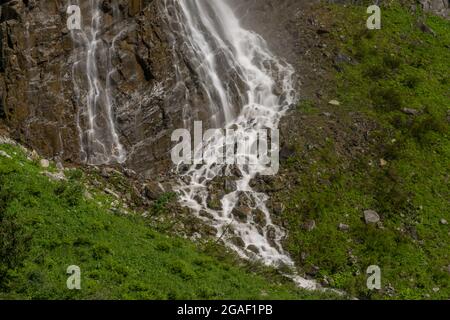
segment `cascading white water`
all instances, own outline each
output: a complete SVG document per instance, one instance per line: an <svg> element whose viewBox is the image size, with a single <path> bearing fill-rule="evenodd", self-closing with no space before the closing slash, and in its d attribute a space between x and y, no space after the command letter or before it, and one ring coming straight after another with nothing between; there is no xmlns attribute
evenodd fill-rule
<svg viewBox="0 0 450 320"><path fill-rule="evenodd" d="M207 94L210 109L212 116L211 123L233 129L238 140L251 136L251 132L260 129L277 130L281 118L290 105L295 103L296 98L293 86L293 67L280 60L270 51L265 41L257 34L242 28L236 16L226 0L164 0L164 9L173 32L178 38L178 45L183 53L194 64L200 86ZM281 243L286 233L273 223L270 213L266 205L267 195L254 191L250 185L251 181L267 167L256 159L252 159L255 165L222 165L215 150L231 141L209 140L204 147L204 165L194 165L184 174L176 191L181 195L181 203L190 208L204 221L218 229L218 236L231 248L245 258L256 258L269 265L294 267L293 261L283 249ZM232 171L237 178L232 191L222 197L220 210L212 209L208 202L211 195L209 185L220 175L231 175ZM248 209L245 221L236 218L233 212L240 202L245 202ZM291 277L302 287L313 289L317 285L313 282L294 275Z"/></svg>
<svg viewBox="0 0 450 320"><path fill-rule="evenodd" d="M79 108L77 122L80 135L82 161L94 165L121 163L126 160L126 152L119 140L113 117L114 101L111 94L111 76L115 71L111 65L111 54L114 49L114 39L108 44L100 37L104 23L100 8L101 0L90 0L88 5L83 13L90 17L90 24L85 26L80 30L72 30L71 32L74 43L78 46L78 54L77 59L73 65L73 82L78 98ZM71 2L73 4L80 4Z"/></svg>

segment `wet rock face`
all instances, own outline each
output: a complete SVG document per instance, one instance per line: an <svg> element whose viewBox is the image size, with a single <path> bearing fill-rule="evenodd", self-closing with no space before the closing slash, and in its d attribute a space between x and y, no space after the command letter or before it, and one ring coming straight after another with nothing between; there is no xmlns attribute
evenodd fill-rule
<svg viewBox="0 0 450 320"><path fill-rule="evenodd" d="M47 155L61 155L64 149L66 158L75 155L79 149L76 129L74 125L73 116L76 112L72 100L70 69L68 63L68 59L71 47L67 31L62 27L65 20L61 11L63 7L61 1L2 1L1 7L0 30L0 99L4 117L14 132L15 137L27 143Z"/></svg>
<svg viewBox="0 0 450 320"><path fill-rule="evenodd" d="M83 136L80 132L80 126L84 127L87 121L82 113L89 89L82 63L75 68L74 63L85 60L87 49L74 40L73 33L67 29L67 0L39 1L0 1L0 117L12 130L12 135L49 158L56 158L77 163L82 161L83 157L80 153ZM166 170L171 164L169 151L172 146L170 139L173 129L184 128L183 115L180 100L183 92L174 90L177 83L175 78L173 54L165 17L161 12L162 1L144 0L99 0L102 26L95 58L100 81L105 82L110 72L112 108L117 133L127 153L127 166L148 176ZM90 25L89 1L84 1L81 7L83 28ZM189 66L179 61L177 67L189 77ZM108 51L110 61L106 61L105 56Z"/></svg>
<svg viewBox="0 0 450 320"><path fill-rule="evenodd" d="M169 152L173 145L170 140L173 130L188 126L194 120L203 120L205 129L209 126L207 122L210 116L205 94L196 78L195 70L176 32L177 26L167 16L171 11L164 7L165 1L145 0L98 0L102 18L95 59L100 81L105 84L109 76L111 87L113 121L120 141L127 153L126 166L147 177L166 171L172 165ZM74 40L74 34L67 29L67 0L29 1L0 1L0 117L12 130L13 136L35 149L47 158L81 163L87 158L81 151L85 145L89 119L85 116L86 102L90 92L84 65L87 48ZM252 13L243 22L270 40L269 45L274 48L289 48L283 43L278 43L276 39L292 39L286 36L284 25L293 8L299 11L299 4L307 1L244 0L234 5L235 10ZM91 24L90 1L80 1L83 28ZM294 56L294 51L278 52L282 57ZM99 117L99 128L105 122ZM279 18L284 15L285 19L280 23ZM185 105L193 106L186 111Z"/></svg>

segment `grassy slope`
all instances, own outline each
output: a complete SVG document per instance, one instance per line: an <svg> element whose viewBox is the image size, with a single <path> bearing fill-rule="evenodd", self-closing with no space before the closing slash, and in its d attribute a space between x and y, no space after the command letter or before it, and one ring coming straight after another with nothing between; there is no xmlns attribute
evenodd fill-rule
<svg viewBox="0 0 450 320"><path fill-rule="evenodd" d="M446 299L450 298L450 228L440 223L441 218L450 221L449 188L450 149L448 115L450 104L450 22L428 15L425 23L434 30L436 36L421 31L416 25L417 17L398 6L382 9L383 27L378 31L368 31L365 27L366 7L346 6L329 6L325 11L326 18L332 21L333 31L329 37L339 51L351 57L356 63L343 65L343 71L335 76L334 90L329 98L337 98L342 104L333 111L341 116L340 121L350 127L354 126L351 114L360 114L376 126L370 133L368 150L353 157L344 156L337 148L332 136L326 137L327 142L309 154L309 159L294 157L288 160L291 170L298 170L296 178L301 182L291 194L285 196L286 211L283 218L289 223L290 237L287 246L306 271L315 265L320 267L318 278L327 278L331 285L360 297L375 298L421 299L425 298ZM370 293L366 287L366 268L373 264L381 266L383 291ZM383 228L365 225L361 213L367 209L377 210L382 216ZM297 228L306 218L315 219L318 227L310 233ZM414 108L421 111L420 115L410 116L402 112L402 108ZM339 222L350 225L350 232L338 231ZM307 103L299 108L305 113L311 113L311 103ZM380 159L387 160L387 166L380 165Z"/></svg>
<svg viewBox="0 0 450 320"><path fill-rule="evenodd" d="M279 299L304 299L330 296L301 291L272 271L254 266L259 275L250 271L251 266L238 265L226 254L210 253L225 250L214 246L200 249L186 240L166 236L150 229L141 217L114 215L107 209L112 200L100 192L91 201L84 198L84 189L80 181L82 172L71 170L69 182L52 182L41 174L41 170L37 164L28 160L19 148L0 144L0 150L6 151L13 159L0 156L0 291L0 298L51 299L256 299L266 298ZM66 270L69 265L79 265L82 272L82 291L71 291L66 288Z"/></svg>

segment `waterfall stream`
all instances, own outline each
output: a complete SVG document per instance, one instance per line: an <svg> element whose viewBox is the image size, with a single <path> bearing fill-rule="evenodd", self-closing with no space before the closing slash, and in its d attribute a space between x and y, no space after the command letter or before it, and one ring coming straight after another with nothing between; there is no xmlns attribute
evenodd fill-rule
<svg viewBox="0 0 450 320"><path fill-rule="evenodd" d="M211 115L210 123L233 131L237 140L248 139L255 130L264 129L275 131L278 127L280 119L287 110L296 100L293 82L294 68L274 56L261 36L242 27L232 9L225 0L164 0L164 9L172 31L176 36L180 50L194 65L199 85L207 94ZM230 144L225 136L222 140L213 139L206 141L203 147L204 160L202 165L195 164L183 172L179 186L175 189L181 195L181 203L192 210L203 221L217 230L217 235L231 248L244 258L257 259L268 265L279 267L286 266L293 270L290 277L301 287L312 289L316 288L316 283L295 275L294 262L283 249L281 243L285 235L284 230L273 223L270 213L266 205L268 198L266 194L255 191L250 185L252 180L268 168L256 157L252 165L221 164L217 151L221 146ZM220 208L211 206L211 184L222 176L226 176L226 183L232 186L220 198ZM236 217L236 212L242 204L244 212L240 212L241 217ZM256 143L255 138L250 138L250 144ZM272 149L279 146L272 144ZM244 157L249 155L237 154Z"/></svg>
<svg viewBox="0 0 450 320"><path fill-rule="evenodd" d="M316 283L302 278L296 275L294 262L281 246L286 232L274 223L267 205L268 196L253 189L251 185L252 180L267 171L267 162L260 157L248 154L235 147L236 141L244 140L251 146L261 144L260 136L252 134L264 130L273 134L262 141L268 145L270 140L271 153L277 153L279 147L276 134L280 120L289 107L296 102L293 67L275 56L261 36L243 28L227 0L162 0L160 7L167 20L172 35L173 57L175 62L189 61L198 91L202 92L210 118L204 123L209 127L224 128L234 132L231 140L227 135L219 139L207 139L200 151L203 156L203 165L195 164L186 169L179 168L181 178L175 190L179 194L182 205L190 208L200 219L217 230L217 236L242 257L248 259L259 260L267 265L278 267L287 267L292 270L289 275L299 286L310 289L317 288ZM82 159L90 165L121 163L126 160L126 152L120 142L113 115L114 105L111 84L111 78L115 71L111 62L115 42L123 30L114 30L114 21L105 22L100 8L101 0L84 1L83 11L89 13L81 30L70 31L76 47L76 56L73 66L73 81L79 105L78 124L80 135ZM234 159L244 159L248 162L223 163L218 152L224 146L237 153ZM174 65L178 86L187 97L190 93L185 84L187 80L178 65ZM215 195L211 186L222 178L227 187L223 194ZM194 119L186 119L197 106L186 104L183 110L186 128ZM218 204L211 205L216 196ZM114 0L111 5L118 7Z"/></svg>
<svg viewBox="0 0 450 320"><path fill-rule="evenodd" d="M92 165L96 165L116 163L123 163L126 159L126 153L124 148L120 143L113 116L114 102L111 92L111 77L114 72L111 62L111 55L114 48L115 36L109 44L100 36L105 25L100 8L101 0L89 0L82 3L87 6L83 12L87 12L91 23L82 26L81 30L71 30L72 38L78 50L77 58L73 65L73 81L78 100L79 107L77 121L80 136L82 161Z"/></svg>

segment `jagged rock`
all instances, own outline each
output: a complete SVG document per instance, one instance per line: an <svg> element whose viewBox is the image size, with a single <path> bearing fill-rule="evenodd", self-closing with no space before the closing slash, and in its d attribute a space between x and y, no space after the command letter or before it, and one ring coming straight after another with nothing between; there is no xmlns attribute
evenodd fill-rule
<svg viewBox="0 0 450 320"><path fill-rule="evenodd" d="M159 183L155 182L147 182L144 186L144 196L150 200L154 201L159 199L165 192L160 186Z"/></svg>
<svg viewBox="0 0 450 320"><path fill-rule="evenodd" d="M448 225L448 221L445 219L441 219L440 222L442 225Z"/></svg>
<svg viewBox="0 0 450 320"><path fill-rule="evenodd" d="M341 231L346 232L350 230L350 226L346 224L340 223L338 229Z"/></svg>
<svg viewBox="0 0 450 320"><path fill-rule="evenodd" d="M212 220L214 219L214 216L208 212L203 210L202 209L199 213L200 216Z"/></svg>
<svg viewBox="0 0 450 320"><path fill-rule="evenodd" d="M243 238L238 237L234 237L230 239L230 242L237 246L237 247L244 248L245 248L245 242L241 239Z"/></svg>
<svg viewBox="0 0 450 320"><path fill-rule="evenodd" d="M375 224L379 223L381 219L379 215L376 211L372 210L368 210L364 211L364 217L366 224Z"/></svg>
<svg viewBox="0 0 450 320"><path fill-rule="evenodd" d="M102 31L97 34L102 39L98 40L96 59L99 75L106 75L109 63L113 68L111 93L114 99L114 122L121 142L128 152L126 166L148 178L153 178L155 173L165 172L172 165L169 152L173 145L169 139L174 129L184 128L183 105L197 106L188 112L198 115L198 119L207 123L211 115L201 87L197 83L189 58L184 59L184 41L178 41L179 34L168 32L174 25L169 22L160 1L136 0L100 1ZM58 0L50 3L46 1L0 1L2 16L0 23L0 110L5 113L4 119L12 130L12 137L28 144L47 158L61 157L61 161L80 163L86 160L86 150L81 148L87 135L80 134L79 127L88 128L83 111L89 87L85 69L86 45L75 44L67 27L66 2ZM85 21L90 21L90 1L85 1L80 4ZM177 86L180 74L184 77L183 87ZM110 61L103 60L110 53ZM74 69L74 62L81 61ZM103 121L101 115L95 120ZM114 50L110 49L114 40Z"/></svg>
<svg viewBox="0 0 450 320"><path fill-rule="evenodd" d="M264 212L258 209L256 209L253 214L253 219L256 224L261 227L265 227L267 224L266 217Z"/></svg>
<svg viewBox="0 0 450 320"><path fill-rule="evenodd" d="M247 251L248 250L256 254L259 254L260 253L258 248L254 245L250 245L247 247Z"/></svg>
<svg viewBox="0 0 450 320"><path fill-rule="evenodd" d="M124 168L123 171L126 177L131 178L136 178L137 174L136 171L132 170L133 169Z"/></svg>
<svg viewBox="0 0 450 320"><path fill-rule="evenodd" d="M248 217L251 215L252 211L252 209L248 207L243 206L239 206L239 207L234 208L232 212L233 216L240 222L246 223L248 221Z"/></svg>
<svg viewBox="0 0 450 320"><path fill-rule="evenodd" d="M239 192L238 195L239 198L238 203L239 206L247 207L252 208L256 206L255 200L252 196L251 193L243 192Z"/></svg>

